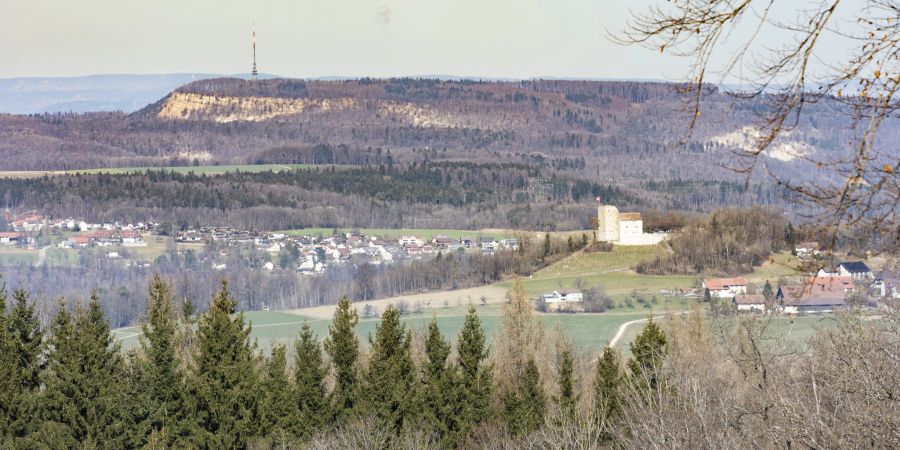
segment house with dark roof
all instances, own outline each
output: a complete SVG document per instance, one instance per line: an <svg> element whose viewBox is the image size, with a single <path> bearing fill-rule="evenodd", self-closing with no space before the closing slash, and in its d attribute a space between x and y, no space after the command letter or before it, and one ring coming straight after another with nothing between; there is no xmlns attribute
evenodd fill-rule
<svg viewBox="0 0 900 450"><path fill-rule="evenodd" d="M764 296L759 294L741 294L735 296L732 302L738 311L747 312L757 312L764 313L766 310L766 300Z"/></svg>
<svg viewBox="0 0 900 450"><path fill-rule="evenodd" d="M838 273L842 276L848 276L856 280L868 279L875 278L872 271L863 261L855 261L853 262L841 262L837 267Z"/></svg>
<svg viewBox="0 0 900 450"><path fill-rule="evenodd" d="M803 284L794 286L780 286L776 294L776 301L781 312L791 314L802 314L831 312L845 308L847 295L853 287L852 281L847 277L834 277L830 278L810 277Z"/></svg>

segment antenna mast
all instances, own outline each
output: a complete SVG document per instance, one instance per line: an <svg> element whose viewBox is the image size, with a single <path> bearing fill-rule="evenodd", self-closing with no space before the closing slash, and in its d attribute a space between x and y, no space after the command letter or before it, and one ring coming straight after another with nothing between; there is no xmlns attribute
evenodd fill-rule
<svg viewBox="0 0 900 450"><path fill-rule="evenodd" d="M252 33L252 43L253 59L252 72L251 70L252 80L256 80L258 74L256 62L256 41L255 24L254 22Z"/></svg>

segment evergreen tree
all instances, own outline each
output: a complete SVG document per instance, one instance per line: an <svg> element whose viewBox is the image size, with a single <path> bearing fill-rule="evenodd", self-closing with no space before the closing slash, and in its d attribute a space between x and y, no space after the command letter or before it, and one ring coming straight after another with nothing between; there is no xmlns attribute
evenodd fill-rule
<svg viewBox="0 0 900 450"><path fill-rule="evenodd" d="M574 423L576 416L576 410L578 398L574 391L574 382L573 378L574 372L574 357L570 347L565 347L560 353L559 358L558 381L560 392L557 403L564 420L570 423Z"/></svg>
<svg viewBox="0 0 900 450"><path fill-rule="evenodd" d="M713 300L710 289L709 288L705 288L704 290L704 294L703 301L708 304L712 304Z"/></svg>
<svg viewBox="0 0 900 450"><path fill-rule="evenodd" d="M14 346L8 329L7 304L7 292L4 286L0 294L0 437L4 442L12 440L14 435L12 422L14 421L18 388L15 384L15 374L16 370Z"/></svg>
<svg viewBox="0 0 900 450"><path fill-rule="evenodd" d="M277 345L272 350L271 356L266 360L264 375L261 385L260 404L260 426L259 435L271 438L270 443L273 447L277 445L282 446L290 444L293 440L297 423L298 408L295 389L287 374L286 348L282 345Z"/></svg>
<svg viewBox="0 0 900 450"><path fill-rule="evenodd" d="M457 339L458 366L448 373L451 387L447 389L447 403L451 411L447 425L447 441L454 447L459 444L478 426L490 416L490 401L493 389L493 381L490 367L485 364L487 353L485 334L474 305L470 305Z"/></svg>
<svg viewBox="0 0 900 450"><path fill-rule="evenodd" d="M243 313L231 316L235 310L236 302L231 296L227 288L227 282L223 280L220 291L214 296L207 312L201 316L198 326L196 366L191 395L195 402L192 413L198 423L192 435L195 447L228 448L244 447L258 425L256 388L257 384L256 362L249 337L251 327L245 326Z"/></svg>
<svg viewBox="0 0 900 450"><path fill-rule="evenodd" d="M0 331L0 345L10 361L3 361L2 364L10 364L2 370L10 370L8 378L5 373L2 382L3 396L11 399L8 409L0 405L0 410L8 410L11 415L8 416L10 429L0 424L0 430L7 429L11 432L11 437L20 438L24 437L31 422L31 418L36 412L36 400L41 384L40 375L45 366L43 335L33 304L29 302L27 293L21 288L14 291L14 305L5 320L5 330ZM0 325L4 322L2 315L5 310L6 289L4 286L0 295ZM8 345L1 344L7 338Z"/></svg>
<svg viewBox="0 0 900 450"><path fill-rule="evenodd" d="M333 408L333 421L340 421L354 410L358 393L358 377L356 365L359 351L359 342L354 332L354 328L358 322L357 312L351 305L350 300L346 297L342 297L339 302L329 329L329 333L324 342L324 348L330 357L335 368L335 387L331 394L331 404Z"/></svg>
<svg viewBox="0 0 900 450"><path fill-rule="evenodd" d="M774 295L773 287L772 286L769 281L770 280L766 280L765 284L762 290L762 294L767 302L771 301Z"/></svg>
<svg viewBox="0 0 900 450"><path fill-rule="evenodd" d="M665 356L667 339L664 333L652 319L651 317L641 333L630 345L632 356L628 363L633 382L640 388L654 390L658 387L659 371Z"/></svg>
<svg viewBox="0 0 900 450"><path fill-rule="evenodd" d="M428 336L425 343L425 349L426 363L423 371L421 391L421 403L423 407L423 414L425 421L445 439L448 433L448 428L451 412L450 408L452 397L452 381L451 373L456 367L447 368L447 360L450 353L450 344L444 340L437 323L436 318L433 318L428 329Z"/></svg>
<svg viewBox="0 0 900 450"><path fill-rule="evenodd" d="M51 328L49 364L44 383L46 387L40 402L41 407L40 414L41 424L34 437L36 441L51 448L95 447L104 448L120 448L125 446L128 432L134 425L129 422L130 415L125 409L126 403L124 384L125 372L118 345L114 345L108 323L100 307L96 292L93 292L87 309L78 307L74 316L67 312L63 303Z"/></svg>
<svg viewBox="0 0 900 450"><path fill-rule="evenodd" d="M415 416L414 394L414 367L410 353L410 336L401 322L399 309L390 304L382 315L382 321L376 328L374 337L370 336L371 348L369 366L365 376L366 400L366 410L399 434L405 424L409 424Z"/></svg>
<svg viewBox="0 0 900 450"><path fill-rule="evenodd" d="M526 362L525 369L516 389L507 392L504 396L504 411L510 433L515 436L519 436L535 430L543 424L546 407L546 401L537 366L533 358Z"/></svg>
<svg viewBox="0 0 900 450"><path fill-rule="evenodd" d="M596 420L602 425L607 426L618 418L621 406L621 396L620 392L622 380L621 363L617 352L612 347L606 347L598 359L594 383L595 393L594 411Z"/></svg>
<svg viewBox="0 0 900 450"><path fill-rule="evenodd" d="M145 365L142 373L134 374L143 385L141 390L147 395L147 417L142 425L147 434L145 438L154 437L154 443L172 445L181 425L184 414L182 402L184 395L183 376L179 368L177 335L177 326L171 289L158 275L154 275L149 288L145 321L142 327L141 344L145 358L135 363Z"/></svg>
<svg viewBox="0 0 900 450"><path fill-rule="evenodd" d="M297 403L299 414L294 430L296 435L301 438L306 438L320 430L326 421L328 404L325 397L324 380L326 372L323 365L321 348L308 323L304 323L296 345L295 371L295 382L297 390Z"/></svg>

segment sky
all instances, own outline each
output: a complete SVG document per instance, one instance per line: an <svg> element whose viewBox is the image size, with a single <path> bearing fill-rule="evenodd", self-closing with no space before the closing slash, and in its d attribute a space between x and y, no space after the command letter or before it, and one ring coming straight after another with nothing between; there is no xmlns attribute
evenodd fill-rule
<svg viewBox="0 0 900 450"><path fill-rule="evenodd" d="M642 11L657 0L179 0L0 0L0 77L43 76L73 76L93 74L219 73L230 74L249 72L251 64L250 31L256 24L258 69L263 73L302 78L334 76L361 77L440 75L505 78L545 77L682 80L690 61L638 47L622 46L611 41L609 34L623 30L631 11Z"/></svg>

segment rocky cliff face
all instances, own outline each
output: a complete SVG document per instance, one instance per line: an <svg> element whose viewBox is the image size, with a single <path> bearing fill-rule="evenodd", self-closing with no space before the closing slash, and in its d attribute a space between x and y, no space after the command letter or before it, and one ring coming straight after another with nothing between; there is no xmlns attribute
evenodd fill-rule
<svg viewBox="0 0 900 450"><path fill-rule="evenodd" d="M227 123L237 121L257 122L271 119L282 116L302 113L309 110L325 111L357 108L357 102L349 97L335 100L326 99L285 98L252 96L244 97L217 96L191 93L173 92L163 103L157 115L161 119L174 119L187 120L196 119L213 121L219 123Z"/></svg>

